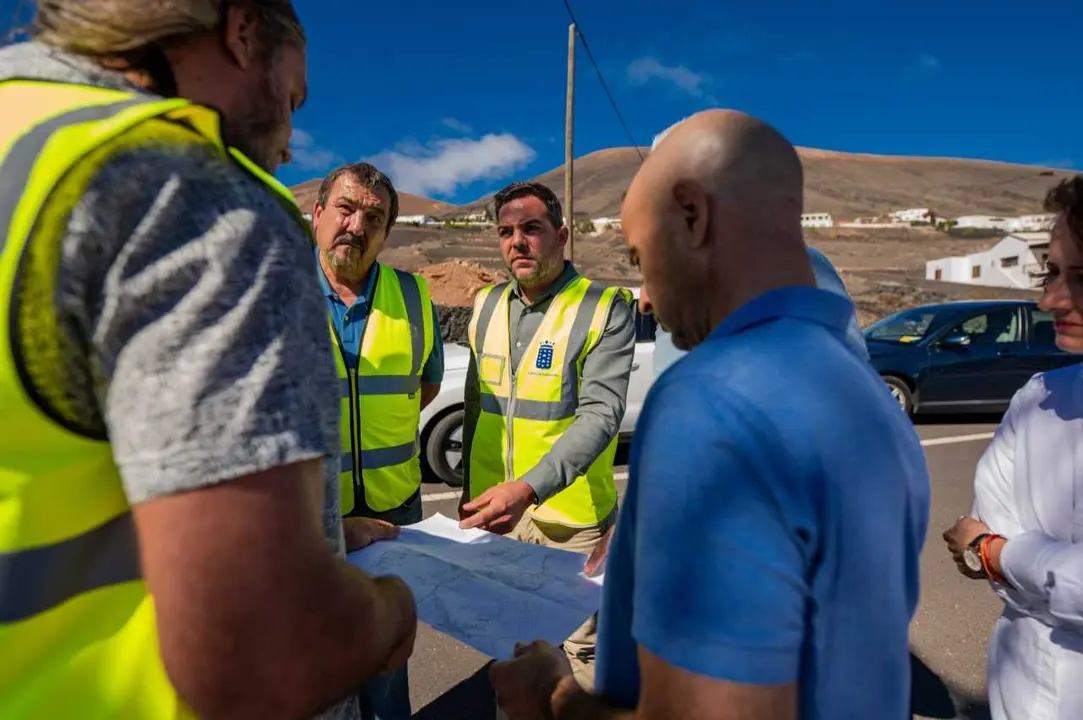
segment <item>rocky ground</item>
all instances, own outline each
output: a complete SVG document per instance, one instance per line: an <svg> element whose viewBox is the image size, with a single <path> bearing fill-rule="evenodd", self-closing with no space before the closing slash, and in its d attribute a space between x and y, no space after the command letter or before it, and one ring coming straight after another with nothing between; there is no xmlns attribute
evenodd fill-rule
<svg viewBox="0 0 1083 720"><path fill-rule="evenodd" d="M968 254L991 246L996 240L957 239L928 229L902 228L885 230L858 230L808 231L805 240L825 253L839 269L858 310L860 322L864 325L893 312L916 305L954 300L1035 297L1036 291L1025 289L1004 289L926 281L923 274L926 260L948 256ZM444 338L448 342L464 342L473 296L482 287L505 279L494 231L395 228L382 259L392 265L423 274L429 281L434 300L439 307ZM618 233L609 232L577 238L575 264L584 275L603 282L636 285L640 279L628 262L623 240Z"/></svg>

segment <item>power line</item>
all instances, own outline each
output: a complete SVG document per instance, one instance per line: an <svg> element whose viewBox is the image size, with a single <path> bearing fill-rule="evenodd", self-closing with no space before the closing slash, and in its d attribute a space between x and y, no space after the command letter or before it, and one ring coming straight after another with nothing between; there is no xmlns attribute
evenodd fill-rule
<svg viewBox="0 0 1083 720"><path fill-rule="evenodd" d="M562 0L572 22L576 28L576 32L582 44L588 58L595 70L604 92L627 136L641 161L645 161L645 158L619 109L615 100L594 57L581 26L577 20L571 7L569 0Z"/></svg>

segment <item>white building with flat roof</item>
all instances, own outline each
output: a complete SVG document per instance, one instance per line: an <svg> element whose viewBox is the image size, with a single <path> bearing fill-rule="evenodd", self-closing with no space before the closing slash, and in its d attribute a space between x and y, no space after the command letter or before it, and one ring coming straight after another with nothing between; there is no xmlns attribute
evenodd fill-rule
<svg viewBox="0 0 1083 720"><path fill-rule="evenodd" d="M1050 231L1056 218L1056 214L1047 213L1039 214L1025 215L1009 219L1008 224L1008 228L1012 233Z"/></svg>
<svg viewBox="0 0 1083 720"><path fill-rule="evenodd" d="M1050 232L1021 232L1007 235L989 249L959 257L951 257L930 261L926 265L926 279L930 280L977 285L1025 289L1035 288L1034 275L1044 267L1049 255Z"/></svg>
<svg viewBox="0 0 1083 720"><path fill-rule="evenodd" d="M423 225L435 224L437 223L436 219L430 216L420 215L407 215L403 216L399 216L396 221L398 224Z"/></svg>
<svg viewBox="0 0 1083 720"><path fill-rule="evenodd" d="M1010 231L1009 225L1011 218L998 216L982 215L968 215L955 218L956 228L991 229L996 229Z"/></svg>
<svg viewBox="0 0 1083 720"><path fill-rule="evenodd" d="M931 208L912 208L897 211L890 213L890 217L894 220L901 223L914 223L912 222L935 224L936 220L936 214Z"/></svg>
<svg viewBox="0 0 1083 720"><path fill-rule="evenodd" d="M834 226L834 221L832 217L829 213L806 213L801 215L801 225L805 228L829 228Z"/></svg>

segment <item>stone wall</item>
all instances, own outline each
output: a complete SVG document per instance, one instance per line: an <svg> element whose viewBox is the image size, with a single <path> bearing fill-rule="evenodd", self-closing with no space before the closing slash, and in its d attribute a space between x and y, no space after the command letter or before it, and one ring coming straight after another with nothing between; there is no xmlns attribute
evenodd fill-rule
<svg viewBox="0 0 1083 720"><path fill-rule="evenodd" d="M468 329L472 311L472 307L464 307L438 305L436 306L443 343L466 343L468 339Z"/></svg>

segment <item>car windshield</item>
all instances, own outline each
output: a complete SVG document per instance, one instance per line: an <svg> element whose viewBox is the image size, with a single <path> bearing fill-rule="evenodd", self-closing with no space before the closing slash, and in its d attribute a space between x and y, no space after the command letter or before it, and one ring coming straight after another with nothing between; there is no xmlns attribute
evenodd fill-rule
<svg viewBox="0 0 1083 720"><path fill-rule="evenodd" d="M874 323L865 329L864 333L866 340L874 340L901 343L912 343L920 341L927 333L935 317L935 313L929 310L917 308L904 311L886 317Z"/></svg>

